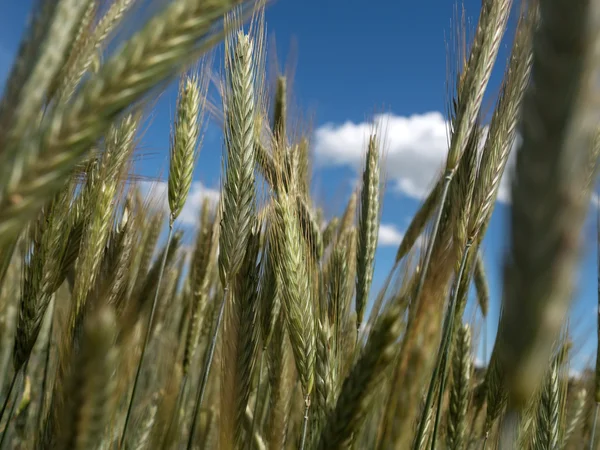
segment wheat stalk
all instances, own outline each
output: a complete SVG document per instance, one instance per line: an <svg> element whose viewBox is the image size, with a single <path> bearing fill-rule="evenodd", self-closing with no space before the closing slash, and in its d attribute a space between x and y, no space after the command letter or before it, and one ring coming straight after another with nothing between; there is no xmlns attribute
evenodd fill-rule
<svg viewBox="0 0 600 450"><path fill-rule="evenodd" d="M593 86L589 80L596 71L595 54L599 28L597 23L586 24L592 18L595 4L584 2L576 5L550 0L540 2L540 23L534 35L532 81L524 97L522 113L522 142L517 153L515 175L512 183L511 250L505 261L505 287L503 297L503 313L498 336L500 362L506 375L511 404L515 409L521 407L542 377L543 370L568 308L572 284L572 273L577 260L579 231L585 215L587 196L580 196L587 157L596 130L589 120L590 115L594 115L596 106L588 100ZM557 67L570 68L561 71Z"/></svg>

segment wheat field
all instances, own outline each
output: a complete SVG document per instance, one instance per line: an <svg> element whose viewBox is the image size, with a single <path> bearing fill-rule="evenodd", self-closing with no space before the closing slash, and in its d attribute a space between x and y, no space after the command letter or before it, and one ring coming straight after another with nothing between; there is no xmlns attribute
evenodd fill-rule
<svg viewBox="0 0 600 450"><path fill-rule="evenodd" d="M374 126L365 142L361 179L340 216L327 219L312 192L311 136L289 114L290 81L286 75L269 76L264 1L170 0L115 47L108 44L139 0L40 0L36 5L0 100L0 449L241 449L246 450L413 449L595 449L599 447L600 364L580 377L569 377L569 363L573 345L568 319L582 243L582 230L595 186L600 145L600 1L594 0L484 0L472 39L459 48L448 101L449 151L437 180L408 227L382 289L372 288L385 186L385 126ZM491 298L480 246L488 227L511 152L516 161L510 187L512 201L507 229L508 249L502 261L501 315L489 365L476 367L474 357ZM179 83L169 142L166 210L153 192L144 192L133 169L145 123L166 82ZM223 129L219 201L203 200L194 231L179 226L210 121ZM483 120L482 103L511 11L519 14L509 58L491 119ZM475 289L480 318L475 324L464 316L470 286Z"/></svg>

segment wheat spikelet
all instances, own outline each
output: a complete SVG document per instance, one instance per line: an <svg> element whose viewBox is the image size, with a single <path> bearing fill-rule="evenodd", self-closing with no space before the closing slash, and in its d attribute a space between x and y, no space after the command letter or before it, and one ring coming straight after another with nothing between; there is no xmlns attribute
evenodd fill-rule
<svg viewBox="0 0 600 450"><path fill-rule="evenodd" d="M125 14L135 2L137 0L113 0L110 6L106 12L86 38L78 52L74 56L71 63L65 68L64 72L60 78L61 84L58 88L56 95L58 102L65 102L71 97L80 81L91 67L98 52L109 35L118 25L123 18Z"/></svg>
<svg viewBox="0 0 600 450"><path fill-rule="evenodd" d="M331 254L328 266L328 308L329 320L333 327L333 334L334 354L339 363L341 358L342 350L342 338L341 334L344 326L349 317L352 297L352 286L347 282L353 279L350 265L351 261L350 250L346 244L347 239L339 239L334 248Z"/></svg>
<svg viewBox="0 0 600 450"><path fill-rule="evenodd" d="M26 73L20 73L20 79L14 81L21 86L10 86L10 79L8 86L15 89L14 99L8 98L3 99L3 106L12 108L10 112L4 108L1 113L9 114L6 124L6 134L0 140L2 179L0 186L0 198L5 200L10 191L10 186L22 176L27 167L29 153L23 151L18 145L28 129L33 128L38 121L47 90L66 59L66 53L76 30L77 25L85 9L85 2L74 0L62 0L55 2L50 2L47 10L40 12L42 21L47 21L47 25L39 24L44 30L36 43L39 47L36 55L35 62L31 61Z"/></svg>
<svg viewBox="0 0 600 450"><path fill-rule="evenodd" d="M222 372L224 377L221 386L221 405L220 448L240 448L244 437L244 420L250 392L251 379L257 356L258 344L257 309L258 268L257 263L259 233L255 231L251 234L246 254L235 284L232 297L226 308L224 323L224 354Z"/></svg>
<svg viewBox="0 0 600 450"><path fill-rule="evenodd" d="M72 65L76 63L81 56L85 48L88 43L94 28L94 23L99 7L97 0L84 0L87 5L79 22L78 27L71 44L67 60L60 71L55 78L53 83L48 90L48 97L52 99L59 83L64 83L65 77Z"/></svg>
<svg viewBox="0 0 600 450"><path fill-rule="evenodd" d="M564 444L568 443L571 437L574 436L575 431L580 427L583 421L584 417L584 412L586 400L587 392L586 388L582 388L577 391L574 399L568 423L563 435L562 440Z"/></svg>
<svg viewBox="0 0 600 450"><path fill-rule="evenodd" d="M134 116L130 115L124 118L122 122L110 129L106 139L106 149L96 173L92 175L97 177L98 181L93 184L91 188L93 192L90 199L90 216L86 224L87 228L82 241L82 249L77 264L77 273L73 293L74 302L76 306L72 320L79 314L86 296L96 279L108 238L114 214L114 197L117 191L118 183L121 171L133 148L133 141L138 123Z"/></svg>
<svg viewBox="0 0 600 450"><path fill-rule="evenodd" d="M190 277L192 289L191 298L191 307L189 315L189 323L186 338L183 363L183 375L186 376L197 345L198 337L198 332L201 327L204 320L203 316L206 308L209 283L209 273L212 267L213 261L216 257L216 253L218 240L218 221L210 222L210 213L209 200L205 198L201 210L200 227L197 236L193 257Z"/></svg>
<svg viewBox="0 0 600 450"><path fill-rule="evenodd" d="M377 245L380 213L379 190L379 147L376 135L372 135L369 140L365 168L363 174L363 182L361 194L361 202L359 216L356 281L356 297L357 329L361 326L373 278L375 255Z"/></svg>
<svg viewBox="0 0 600 450"><path fill-rule="evenodd" d="M293 368L294 363L287 332L283 325L282 316L276 324L270 350L268 354L269 360L269 377L271 389L269 412L267 441L269 449L277 449L285 447L289 417L290 404L292 399L292 389L296 377Z"/></svg>
<svg viewBox="0 0 600 450"><path fill-rule="evenodd" d="M254 114L255 108L253 43L250 37L242 32L238 32L235 42L228 46L229 52L226 58L230 93L225 103L227 160L221 205L222 224L220 235L219 272L223 285L227 286L229 280L238 270L243 259L250 231L253 225L255 193L254 180Z"/></svg>
<svg viewBox="0 0 600 450"><path fill-rule="evenodd" d="M144 229L140 244L140 249L137 250L133 258L133 267L137 269L133 274L129 288L128 296L137 297L146 279L159 236L163 226L164 218L162 211L159 211L148 218L148 226Z"/></svg>
<svg viewBox="0 0 600 450"><path fill-rule="evenodd" d="M279 76L277 79L273 110L272 123L271 127L273 131L275 140L280 143L280 148L286 148L287 130L286 124L287 114L287 78L284 76Z"/></svg>
<svg viewBox="0 0 600 450"><path fill-rule="evenodd" d="M537 410L536 429L534 443L535 449L554 449L558 447L559 443L559 386L558 367L555 361L551 366L546 376Z"/></svg>
<svg viewBox="0 0 600 450"><path fill-rule="evenodd" d="M496 108L492 117L489 130L482 153L477 182L477 188L474 193L473 204L474 210L469 222L469 236L474 238L485 234L493 209L497 197L501 179L514 143L519 112L523 95L529 79L532 60L531 52L533 31L537 17L537 5L533 2L520 15L509 63L506 70L501 91Z"/></svg>
<svg viewBox="0 0 600 450"><path fill-rule="evenodd" d="M323 244L323 248L326 249L328 248L330 243L333 242L336 233L339 226L339 217L333 217L327 224L325 228L322 233Z"/></svg>
<svg viewBox="0 0 600 450"><path fill-rule="evenodd" d="M397 308L392 308L380 318L370 336L361 356L351 370L343 385L335 407L327 421L319 442L319 449L351 448L353 431L358 430L370 408L372 398L370 394L388 365L392 362L396 355L395 343L402 330L402 319Z"/></svg>
<svg viewBox="0 0 600 450"><path fill-rule="evenodd" d="M68 386L64 393L64 407L63 414L56 415L60 421L58 425L57 448L87 449L93 443L97 443L104 430L108 418L112 411L112 403L114 399L113 391L115 384L111 378L113 369L118 353L113 344L115 336L115 327L116 323L114 315L110 309L103 309L92 314L85 326L82 339L80 351L75 353L70 370Z"/></svg>
<svg viewBox="0 0 600 450"><path fill-rule="evenodd" d="M275 203L275 213L277 218L275 240L276 269L281 285L282 305L298 372L304 395L309 396L312 391L314 379L315 347L315 337L312 301L308 281L305 253L299 226L294 210L295 203L284 193Z"/></svg>
<svg viewBox="0 0 600 450"><path fill-rule="evenodd" d="M133 247L135 243L136 231L134 227L134 217L132 217L134 213L131 196L127 196L127 201L124 207L119 227L120 240L116 250L117 254L114 263L111 268L113 274L107 278L110 280L106 303L112 305L116 308L124 303L132 266L132 261Z"/></svg>
<svg viewBox="0 0 600 450"><path fill-rule="evenodd" d="M469 327L465 325L459 328L456 338L456 345L452 360L452 387L450 392L448 425L447 430L447 445L449 449L459 449L464 448L465 442L465 431L468 407L469 403L469 387L471 379L471 339Z"/></svg>
<svg viewBox="0 0 600 450"><path fill-rule="evenodd" d="M199 136L199 126L200 114L203 109L202 104L205 98L205 93L199 83L197 77L191 76L181 80L177 108L177 115L173 133L171 137L169 177L168 181L168 199L171 212L170 219L172 223L179 215L186 201L191 185L195 160L197 156L197 148Z"/></svg>
<svg viewBox="0 0 600 450"><path fill-rule="evenodd" d="M312 257L315 262L319 262L323 255L323 240L319 225L315 214L306 201L301 195L297 195L297 209L301 228L304 239Z"/></svg>
<svg viewBox="0 0 600 450"><path fill-rule="evenodd" d="M357 207L358 205L358 197L356 192L353 192L350 197L347 204L343 214L340 220L338 231L338 237L344 234L344 232L354 226Z"/></svg>
<svg viewBox="0 0 600 450"><path fill-rule="evenodd" d="M335 375L334 370L335 359L331 358L330 354L331 350L331 333L328 321L326 320L318 320L316 325L317 331L316 350L315 373L315 391L313 413L314 424L312 427L315 436L318 436L320 429L332 410L332 400L336 394L334 385Z"/></svg>
<svg viewBox="0 0 600 450"><path fill-rule="evenodd" d="M226 0L179 0L171 4L151 20L114 55L100 70L97 74L86 81L71 102L52 113L42 124L39 132L30 136L19 145L17 151L31 156L26 167L18 174L13 174L2 198L0 220L0 235L3 240L11 238L20 228L22 224L36 214L44 203L62 186L64 175L72 170L89 150L89 146L107 129L114 117L160 82L168 78L179 68L180 64L205 51L217 39L206 39L197 44L203 37L208 38L213 26L234 4Z"/></svg>
<svg viewBox="0 0 600 450"><path fill-rule="evenodd" d="M275 271L274 248L272 241L272 234L269 228L273 226L273 218L269 218L265 226L265 233L266 237L262 252L261 261L261 271L258 302L261 330L261 336L263 344L263 349L265 352L271 341L272 337L277 321L280 316L281 304L279 282ZM270 214L274 214L274 209L270 207Z"/></svg>

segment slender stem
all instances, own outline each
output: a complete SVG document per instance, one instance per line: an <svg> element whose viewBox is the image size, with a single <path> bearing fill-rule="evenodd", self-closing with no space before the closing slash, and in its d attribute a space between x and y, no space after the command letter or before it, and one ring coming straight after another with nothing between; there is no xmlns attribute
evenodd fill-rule
<svg viewBox="0 0 600 450"><path fill-rule="evenodd" d="M483 441L482 450L486 450L488 438L489 438L489 431L485 433L485 436Z"/></svg>
<svg viewBox="0 0 600 450"><path fill-rule="evenodd" d="M441 413L444 392L447 379L448 363L453 339L454 323L458 299L458 293L460 284L466 264L468 254L471 246L470 240L465 247L458 274L455 283L452 301L450 307L449 313L451 314L448 329L446 335L442 367L440 387L436 413L432 438L432 445L431 449L435 450L435 439L437 435Z"/></svg>
<svg viewBox="0 0 600 450"><path fill-rule="evenodd" d="M259 372L256 399L254 406L254 410L252 419L251 430L251 436L254 436L255 431L258 412L259 401L261 397L261 390L262 386L263 386L261 382L263 374L263 368L265 355L267 350L265 345L262 352L259 363Z"/></svg>
<svg viewBox="0 0 600 450"><path fill-rule="evenodd" d="M11 382L0 412L0 423L2 422L6 408L9 402L16 383L17 378L20 372L20 369L14 372ZM6 434L12 413L10 413L8 418L0 440L0 448L3 441Z"/></svg>
<svg viewBox="0 0 600 450"><path fill-rule="evenodd" d="M447 357L447 353L448 352L444 351L444 355L441 364L443 368L440 375L440 384L436 406L436 409L434 421L434 425L431 437L431 441L430 450L435 450L436 446L436 438L438 430L440 417L441 407L443 402L445 389L446 379Z"/></svg>
<svg viewBox="0 0 600 450"><path fill-rule="evenodd" d="M484 316L483 327L483 363L486 368L488 364L487 354L488 356L487 347L488 347L487 342L487 333L488 329L487 324L488 324L488 320L487 315L485 318Z"/></svg>
<svg viewBox="0 0 600 450"><path fill-rule="evenodd" d="M200 387L198 391L193 413L190 433L187 446L187 450L191 450L192 449L195 432L198 413L204 397L206 388L215 351L219 331L223 317L225 305L228 297L228 286L225 286L223 298L221 303L217 320L211 341L208 354L207 359L203 373Z"/></svg>
<svg viewBox="0 0 600 450"><path fill-rule="evenodd" d="M44 415L44 408L46 393L46 389L49 370L51 348L52 344L52 340L54 320L55 303L53 300L50 318L50 324L48 336L48 341L45 350L45 355L44 368L41 391L39 408L38 409L36 423L37 423L36 430L40 430L41 426L41 422Z"/></svg>
<svg viewBox="0 0 600 450"><path fill-rule="evenodd" d="M172 429L174 424L178 424L176 417L180 414L181 402L183 398L187 385L188 378L188 374L186 373L183 378L181 383L179 392L176 401L167 430L167 432L163 438L163 441L168 436L172 435Z"/></svg>
<svg viewBox="0 0 600 450"><path fill-rule="evenodd" d="M7 405L9 400L12 396L18 377L18 375L21 373L21 368L14 373L4 404L0 413L0 424L1 422ZM17 401L16 397L11 405L7 419L0 440L0 449L4 449L4 444L8 431ZM25 370L25 366L24 368L22 370Z"/></svg>
<svg viewBox="0 0 600 450"><path fill-rule="evenodd" d="M600 407L600 403L596 403L593 421L592 433L590 441L589 450L593 450L594 448L595 441L595 437L597 425L598 415Z"/></svg>
<svg viewBox="0 0 600 450"><path fill-rule="evenodd" d="M436 384L442 363L449 347L449 342L452 336L452 332L456 305L458 296L458 289L466 263L467 258L472 242L470 239L465 246L464 250L456 279L453 285L453 291L443 326L442 336L433 372L431 377L421 420L420 421L415 444L415 449L419 449L424 435L426 422L426 416L432 405ZM446 364L443 365L442 384L445 384L445 380ZM433 442L435 442L435 435L438 427L434 425L433 436ZM442 398L444 385L441 385L439 394ZM438 421L439 407L436 416L436 425Z"/></svg>
<svg viewBox="0 0 600 450"><path fill-rule="evenodd" d="M306 441L308 425L310 405L311 405L310 395L306 395L305 400L305 408L303 420L302 435L299 450L304 450Z"/></svg>
<svg viewBox="0 0 600 450"><path fill-rule="evenodd" d="M166 246L164 252L158 277L157 284L150 314L147 325L145 337L142 346L141 353L134 380L132 392L130 399L123 429L119 445L119 448L122 448L125 439L127 428L130 418L141 371L146 350L153 328L153 322L158 300L161 282L166 263L169 248L173 230L173 218L169 222L169 228Z"/></svg>

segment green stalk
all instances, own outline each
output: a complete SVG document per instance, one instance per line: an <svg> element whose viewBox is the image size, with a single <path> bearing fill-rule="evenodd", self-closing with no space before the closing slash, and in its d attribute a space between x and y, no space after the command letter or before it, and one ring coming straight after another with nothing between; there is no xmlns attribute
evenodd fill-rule
<svg viewBox="0 0 600 450"><path fill-rule="evenodd" d="M186 373L183 377L175 405L172 412L171 417L167 431L163 440L168 436L177 435L178 433L173 434L172 428L176 422L176 417L179 415L181 402L185 391L187 386L188 374Z"/></svg>
<svg viewBox="0 0 600 450"><path fill-rule="evenodd" d="M449 343L452 337L452 333L456 306L459 291L458 287L466 265L467 258L472 242L470 239L465 246L456 279L454 283L452 295L444 322L442 338L438 352L433 372L430 381L423 411L423 415L420 421L416 439L415 440L415 450L419 449L424 437L427 413L432 405L436 383L440 369L443 365L443 370L441 376L440 393L440 402L437 409L435 423L432 438L434 444L438 426L441 406L441 400L445 383L447 363L447 354L450 347Z"/></svg>
<svg viewBox="0 0 600 450"><path fill-rule="evenodd" d="M44 368L41 391L40 403L37 415L37 423L36 430L40 430L42 425L42 421L44 410L44 404L49 369L51 348L53 331L54 318L55 304L55 300L52 304L52 308L50 314L50 326L49 330L48 341L45 350L45 355Z"/></svg>
<svg viewBox="0 0 600 450"><path fill-rule="evenodd" d="M21 371L25 372L27 365L26 363L20 370L15 371L6 397L1 410L0 415L0 424L1 422L8 403L16 385L17 380L19 375ZM6 423L0 439L0 449L3 449L6 436L7 435L11 419L14 413L14 411L17 401L16 397L12 403Z"/></svg>
<svg viewBox="0 0 600 450"><path fill-rule="evenodd" d="M172 236L174 218L172 215L169 222L169 229L166 246L160 268L157 284L150 314L147 325L145 337L142 345L142 349L134 380L132 392L129 403L124 425L120 439L119 448L122 448L124 443L127 429L131 414L142 366L147 346L153 327L153 322L159 295L160 287L166 263L169 248Z"/></svg>
<svg viewBox="0 0 600 450"><path fill-rule="evenodd" d="M595 437L596 432L598 415L600 407L600 403L596 403L595 406L592 431L589 448L589 450L593 450L594 449Z"/></svg>
<svg viewBox="0 0 600 450"><path fill-rule="evenodd" d="M305 407L303 421L302 434L301 441L299 449L304 450L305 446L307 433L309 416L310 404L311 404L310 395L305 396Z"/></svg>
<svg viewBox="0 0 600 450"><path fill-rule="evenodd" d="M229 288L225 285L223 299L222 299L217 320L211 341L205 367L202 376L200 388L198 390L192 418L191 428L187 445L187 450L191 450L193 446L193 442L196 426L197 418L205 393L216 346L219 331L223 318L225 306L228 296Z"/></svg>

